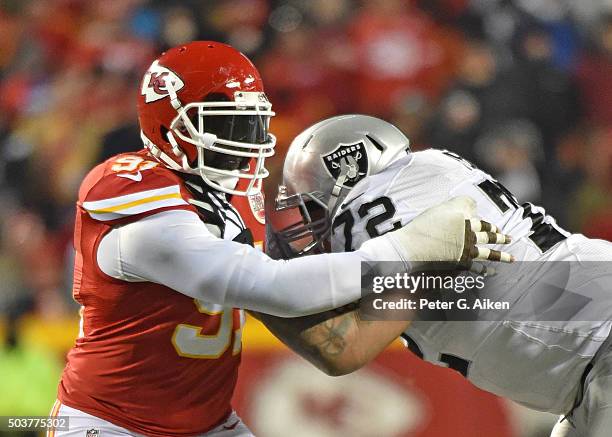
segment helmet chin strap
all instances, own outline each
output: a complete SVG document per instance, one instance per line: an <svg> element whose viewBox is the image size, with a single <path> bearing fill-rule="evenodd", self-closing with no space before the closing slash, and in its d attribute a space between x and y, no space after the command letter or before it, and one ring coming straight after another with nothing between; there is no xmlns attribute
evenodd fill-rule
<svg viewBox="0 0 612 437"><path fill-rule="evenodd" d="M162 162L170 168L174 170L181 171L184 169L158 147L141 131L140 135L142 141L145 146L150 152L157 160Z"/></svg>
<svg viewBox="0 0 612 437"><path fill-rule="evenodd" d="M330 198L327 205L330 212L330 217L333 217L335 213L337 207L340 203L340 199L346 196L350 190L350 188L344 185L345 181L350 177L348 176L358 170L353 163L350 164L343 159L340 163L340 173L331 192Z"/></svg>
<svg viewBox="0 0 612 437"><path fill-rule="evenodd" d="M174 84L171 80L168 81L166 81L166 89L170 98L170 102L173 108L177 111L181 110L182 104L178 98Z"/></svg>
<svg viewBox="0 0 612 437"><path fill-rule="evenodd" d="M170 131L166 132L166 137L172 148L173 153L181 160L182 166L177 163L145 136L144 132L141 131L141 138L146 147L148 148L154 157L165 164L170 168L177 171L186 171L191 170L189 165L187 156L183 153L174 137ZM177 111L181 110L182 105L177 95L173 82L170 80L166 82L166 86L172 107Z"/></svg>

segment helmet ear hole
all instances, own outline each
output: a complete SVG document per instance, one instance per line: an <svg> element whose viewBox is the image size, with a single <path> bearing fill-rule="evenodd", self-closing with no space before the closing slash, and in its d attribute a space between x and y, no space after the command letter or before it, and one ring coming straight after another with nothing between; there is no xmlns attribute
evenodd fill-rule
<svg viewBox="0 0 612 437"><path fill-rule="evenodd" d="M161 125L159 127L160 135L164 141L166 141L167 135L167 134L169 131L165 126Z"/></svg>
<svg viewBox="0 0 612 437"><path fill-rule="evenodd" d="M383 151L384 153L385 149L375 138L374 139L371 135L367 134L366 133L366 138L369 139L373 146L382 153Z"/></svg>

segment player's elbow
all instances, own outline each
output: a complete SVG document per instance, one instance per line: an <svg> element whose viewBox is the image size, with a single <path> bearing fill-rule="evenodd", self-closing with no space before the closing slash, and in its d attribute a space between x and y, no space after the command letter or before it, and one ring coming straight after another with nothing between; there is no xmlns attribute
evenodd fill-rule
<svg viewBox="0 0 612 437"><path fill-rule="evenodd" d="M257 311L284 319L293 318L297 318L319 313L328 309L327 306L318 304L314 302L306 296L293 293L291 290L279 289L272 293L268 291L267 295L259 294L261 297L257 302L253 302L253 310Z"/></svg>
<svg viewBox="0 0 612 437"><path fill-rule="evenodd" d="M367 363L356 360L344 360L324 359L326 360L321 360L317 363L317 367L328 376L336 377L343 376L350 374L358 370L363 367Z"/></svg>
<svg viewBox="0 0 612 437"><path fill-rule="evenodd" d="M302 343L298 348L293 348L296 352L312 364L322 372L329 376L335 377L347 375L356 371L367 364L367 360L350 350L338 351L330 351L328 347L320 344L313 344L311 342L306 344Z"/></svg>
<svg viewBox="0 0 612 437"><path fill-rule="evenodd" d="M328 351L323 351L319 350L314 364L327 375L336 377L350 374L364 367L369 361L366 355L359 353L357 345L350 345L350 343L342 353L335 354Z"/></svg>
<svg viewBox="0 0 612 437"><path fill-rule="evenodd" d="M256 311L280 318L285 319L290 319L310 315L312 312L305 311L303 306L296 305L295 302L288 301L280 299L282 300L270 301L262 305L260 301L252 308Z"/></svg>

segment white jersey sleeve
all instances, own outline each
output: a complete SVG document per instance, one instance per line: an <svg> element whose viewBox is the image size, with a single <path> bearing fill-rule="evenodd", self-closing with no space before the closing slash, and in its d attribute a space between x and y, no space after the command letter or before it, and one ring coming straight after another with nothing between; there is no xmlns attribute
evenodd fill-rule
<svg viewBox="0 0 612 437"><path fill-rule="evenodd" d="M248 245L215 237L196 214L190 211L174 210L159 213L111 230L100 243L97 255L98 263L103 272L112 277L132 282L147 281L162 284L191 297L217 304L262 312L283 317L295 317L329 310L357 300L361 297L360 264L385 255L392 259L394 250L385 239L378 239L357 252L310 256L287 261L273 260L262 252Z"/></svg>

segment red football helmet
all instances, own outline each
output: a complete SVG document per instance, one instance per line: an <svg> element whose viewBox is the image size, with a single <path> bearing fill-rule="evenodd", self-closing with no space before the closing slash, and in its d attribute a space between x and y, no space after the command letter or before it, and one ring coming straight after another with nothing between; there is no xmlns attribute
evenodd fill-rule
<svg viewBox="0 0 612 437"><path fill-rule="evenodd" d="M153 62L144 76L138 101L138 114L142 139L146 148L163 164L174 170L199 175L211 187L230 194L241 195L257 194L261 190L261 180L270 174L264 166L264 159L273 155L276 138L268 132L270 119L274 114L264 93L263 84L257 69L247 57L230 46L213 41L197 41L170 49ZM246 179L250 181L243 190L236 189L239 179Z"/></svg>

